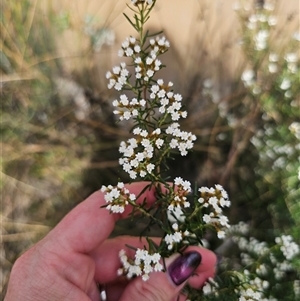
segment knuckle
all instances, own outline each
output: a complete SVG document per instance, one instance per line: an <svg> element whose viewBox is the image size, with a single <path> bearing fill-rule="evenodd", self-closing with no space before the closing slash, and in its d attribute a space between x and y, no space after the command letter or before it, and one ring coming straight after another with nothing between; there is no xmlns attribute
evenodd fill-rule
<svg viewBox="0 0 300 301"><path fill-rule="evenodd" d="M136 295L136 299L133 300L155 301L168 301L172 298L169 295L168 291L159 285L155 284L155 285L149 281L145 281L147 282L141 280L137 283L139 284L135 291Z"/></svg>

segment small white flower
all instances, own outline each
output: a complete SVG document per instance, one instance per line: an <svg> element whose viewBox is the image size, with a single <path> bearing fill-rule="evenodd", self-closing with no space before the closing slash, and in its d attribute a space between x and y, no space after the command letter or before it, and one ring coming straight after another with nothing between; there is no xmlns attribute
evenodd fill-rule
<svg viewBox="0 0 300 301"><path fill-rule="evenodd" d="M181 208L182 207L174 207L174 205L169 205L168 208L168 220L172 223L176 223L178 221L182 223L184 222L185 218L185 216Z"/></svg>
<svg viewBox="0 0 300 301"><path fill-rule="evenodd" d="M150 57L147 57L146 62L147 65L151 65L153 61L154 60Z"/></svg>
<svg viewBox="0 0 300 301"><path fill-rule="evenodd" d="M150 175L155 168L155 165L151 163L150 162L147 166L147 171Z"/></svg>
<svg viewBox="0 0 300 301"><path fill-rule="evenodd" d="M222 226L229 227L228 221L229 221L227 217L227 216L222 215L222 216L219 217L219 221Z"/></svg>
<svg viewBox="0 0 300 301"><path fill-rule="evenodd" d="M129 48L128 47L125 51L126 56L131 57L134 53L133 49Z"/></svg>
<svg viewBox="0 0 300 301"><path fill-rule="evenodd" d="M119 49L121 50L118 50L118 55L119 57L123 57L125 54L123 49Z"/></svg>
<svg viewBox="0 0 300 301"><path fill-rule="evenodd" d="M134 61L135 65L136 63L137 65L142 63L142 61L141 57L137 57Z"/></svg>
<svg viewBox="0 0 300 301"><path fill-rule="evenodd" d="M112 212L113 213L123 213L125 210L125 206L128 205L129 201L134 201L136 198L134 194L130 194L128 189L126 189L123 182L119 182L116 187L110 186L112 185L106 186L102 185L101 190L101 192L105 193L104 198L107 204L106 209Z"/></svg>
<svg viewBox="0 0 300 301"><path fill-rule="evenodd" d="M147 72L146 73L149 78L150 78L154 75L154 71L152 70L147 70Z"/></svg>
<svg viewBox="0 0 300 301"><path fill-rule="evenodd" d="M243 82L244 82L246 86L249 86L253 84L254 82L254 80L255 74L253 70L248 70L244 71L241 78Z"/></svg>
<svg viewBox="0 0 300 301"><path fill-rule="evenodd" d="M274 16L269 16L268 18L268 22L269 26L275 26L277 23L277 18Z"/></svg>
<svg viewBox="0 0 300 301"><path fill-rule="evenodd" d="M300 42L300 32L295 32L293 35L293 39L299 42Z"/></svg>
<svg viewBox="0 0 300 301"><path fill-rule="evenodd" d="M225 238L225 232L221 230L217 232L217 235L219 239L221 239Z"/></svg>
<svg viewBox="0 0 300 301"><path fill-rule="evenodd" d="M131 170L129 173L130 178L132 179L136 179L137 175L137 173L136 172Z"/></svg>
<svg viewBox="0 0 300 301"><path fill-rule="evenodd" d="M270 63L268 66L269 72L272 73L276 73L278 71L278 67L277 64L273 63Z"/></svg>
<svg viewBox="0 0 300 301"><path fill-rule="evenodd" d="M137 53L138 53L142 50L141 49L139 45L135 45L134 47L134 51Z"/></svg>
<svg viewBox="0 0 300 301"><path fill-rule="evenodd" d="M142 280L144 281L148 281L150 277L149 276L148 274L144 274L143 276L142 274Z"/></svg>
<svg viewBox="0 0 300 301"><path fill-rule="evenodd" d="M173 230L178 231L179 228L177 223L174 223L172 226Z"/></svg>
<svg viewBox="0 0 300 301"><path fill-rule="evenodd" d="M209 223L211 222L211 218L208 214L204 214L203 217L203 221L208 224Z"/></svg>
<svg viewBox="0 0 300 301"><path fill-rule="evenodd" d="M285 58L285 60L289 63L295 63L299 60L298 59L297 53L287 53L284 58Z"/></svg>
<svg viewBox="0 0 300 301"><path fill-rule="evenodd" d="M157 262L154 266L154 270L155 272L159 272L163 270L163 265L161 263Z"/></svg>
<svg viewBox="0 0 300 301"><path fill-rule="evenodd" d="M158 138L155 143L158 149L159 147L159 150L164 143L164 140L160 138Z"/></svg>
<svg viewBox="0 0 300 301"><path fill-rule="evenodd" d="M265 10L269 11L273 11L274 9L275 8L273 3L269 1L265 1L263 7Z"/></svg>
<svg viewBox="0 0 300 301"><path fill-rule="evenodd" d="M165 97L166 91L164 89L160 89L158 93L157 94L158 97L161 98Z"/></svg>
<svg viewBox="0 0 300 301"><path fill-rule="evenodd" d="M300 249L299 245L295 243L290 235L282 235L281 237L277 237L275 240L275 242L281 246L280 248L287 260L290 260L300 253Z"/></svg>
<svg viewBox="0 0 300 301"><path fill-rule="evenodd" d="M278 55L274 53L270 53L269 56L269 61L272 62L278 62L279 58L279 56Z"/></svg>
<svg viewBox="0 0 300 301"><path fill-rule="evenodd" d="M290 88L291 87L291 83L289 79L285 78L284 78L280 86L280 87L282 90L286 90Z"/></svg>

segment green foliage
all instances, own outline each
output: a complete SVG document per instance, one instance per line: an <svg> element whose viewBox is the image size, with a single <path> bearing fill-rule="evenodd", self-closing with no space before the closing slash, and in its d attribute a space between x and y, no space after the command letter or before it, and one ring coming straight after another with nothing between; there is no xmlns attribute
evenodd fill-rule
<svg viewBox="0 0 300 301"><path fill-rule="evenodd" d="M50 229L46 225L53 226L78 200L75 191L81 185L82 175L82 170L88 166L91 154L90 141L93 141L94 135L85 133L85 129L79 127L78 122L74 116L74 106L64 105L57 92L56 80L62 73L62 65L57 53L57 26L51 20L55 20L55 14L50 5L46 15L42 8L36 1L3 1L1 5L2 10L1 27L1 42L2 46L1 59L1 135L2 139L1 152L2 169L1 186L3 198L2 214L5 218L4 226L6 230L5 251L7 258L5 269L27 248ZM15 233L20 231L17 224L21 221L25 223L45 223L45 228L33 227L30 238L26 232L20 234L20 241L15 241L13 237ZM83 148L81 136L87 143ZM11 223L17 226L11 227Z"/></svg>
<svg viewBox="0 0 300 301"><path fill-rule="evenodd" d="M249 64L252 68L248 70L249 79L242 78L248 90L248 97L259 105L262 117L256 127L256 131L251 140L256 148L259 155L259 160L256 169L258 185L263 199L268 205L272 213L273 226L279 231L288 231L289 227L296 235L296 239L300 240L299 232L292 229L299 229L300 215L299 211L300 183L299 171L300 167L299 129L300 113L300 88L299 84L300 68L300 63L297 51L300 43L291 38L285 46L279 45L269 37L274 36L275 16L265 9L258 9L255 13L246 15L241 12L243 23L244 48ZM260 41L259 31L267 36Z"/></svg>

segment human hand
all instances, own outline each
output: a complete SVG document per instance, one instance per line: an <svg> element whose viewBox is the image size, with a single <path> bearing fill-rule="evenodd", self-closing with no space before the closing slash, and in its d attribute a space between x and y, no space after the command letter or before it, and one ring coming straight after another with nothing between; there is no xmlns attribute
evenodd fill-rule
<svg viewBox="0 0 300 301"><path fill-rule="evenodd" d="M103 192L97 191L76 207L44 238L20 257L13 266L9 282L5 301L54 301L58 300L73 301L101 301L97 282L105 288L107 301L138 301L142 300L153 301L167 301L176 300L179 295L181 300L187 299L179 293L187 281L193 287L201 287L207 278L213 277L215 271L216 257L211 251L198 247L188 247L183 257L172 258L166 259L167 267L167 273L159 272L151 273L149 281L144 282L140 276L130 281L117 275L117 271L120 267L119 251L124 248L130 257L132 251L126 248L126 244L142 249L146 241L137 237L123 236L112 239L108 238L114 227L117 220L128 216L130 207L122 214L110 214L108 210L99 208L105 204ZM145 181L126 185L130 192L138 195L147 184ZM146 198L150 207L155 201L155 190L151 189L144 192L140 199ZM198 266L200 257L202 264Z"/></svg>

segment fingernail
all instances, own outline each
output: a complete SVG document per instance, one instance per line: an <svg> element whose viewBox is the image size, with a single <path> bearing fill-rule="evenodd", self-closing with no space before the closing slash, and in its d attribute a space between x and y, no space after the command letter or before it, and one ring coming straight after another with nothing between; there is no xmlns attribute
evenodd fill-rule
<svg viewBox="0 0 300 301"><path fill-rule="evenodd" d="M174 283L175 285L179 285L181 284L189 278L194 272L201 262L202 257L201 256L198 252L192 251L194 252L188 252L179 257L170 265L168 269L168 273L171 279Z"/></svg>

